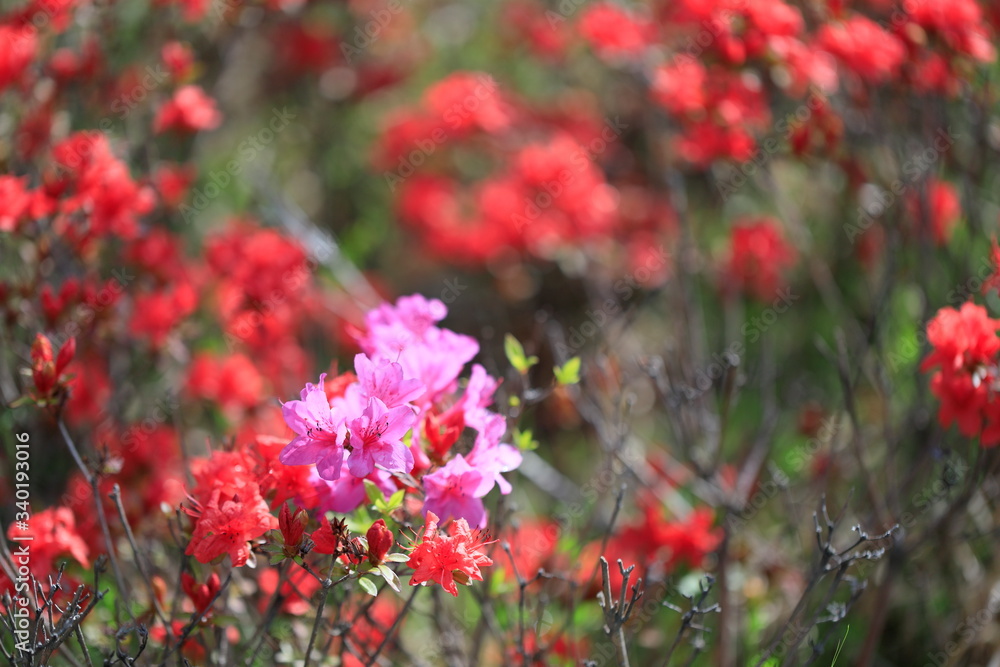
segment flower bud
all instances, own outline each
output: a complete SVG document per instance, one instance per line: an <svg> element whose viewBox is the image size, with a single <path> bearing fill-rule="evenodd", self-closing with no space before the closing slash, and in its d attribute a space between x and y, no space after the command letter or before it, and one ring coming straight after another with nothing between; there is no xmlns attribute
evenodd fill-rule
<svg viewBox="0 0 1000 667"><path fill-rule="evenodd" d="M384 519L379 519L370 527L366 534L366 538L368 543L368 558L370 563L374 565L382 563L386 555L390 550L394 543L393 533L387 528Z"/></svg>
<svg viewBox="0 0 1000 667"><path fill-rule="evenodd" d="M56 362L55 372L58 377L65 369L67 365L71 362L75 355L76 349L76 342L75 337L70 337L63 345L58 354Z"/></svg>
<svg viewBox="0 0 1000 667"><path fill-rule="evenodd" d="M31 350L31 358L34 366L39 366L44 363L54 361L53 352L50 340L44 334L38 333L32 345Z"/></svg>

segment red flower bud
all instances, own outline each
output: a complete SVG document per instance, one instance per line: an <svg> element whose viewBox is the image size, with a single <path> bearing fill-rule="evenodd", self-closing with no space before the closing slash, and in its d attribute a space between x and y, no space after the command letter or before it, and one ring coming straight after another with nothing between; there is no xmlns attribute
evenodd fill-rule
<svg viewBox="0 0 1000 667"><path fill-rule="evenodd" d="M390 550L394 544L394 540L392 532L387 528L383 519L378 519L368 530L366 536L368 544L368 556L369 562L375 565L382 563L386 555Z"/></svg>
<svg viewBox="0 0 1000 667"><path fill-rule="evenodd" d="M58 377L65 369L67 365L71 362L75 355L76 349L76 342L75 337L70 337L63 345L58 354L55 367L55 372Z"/></svg>
<svg viewBox="0 0 1000 667"><path fill-rule="evenodd" d="M182 588L193 604L198 613L203 613L212 603L221 586L220 580L217 573L213 573L209 578L206 583L200 583L192 576L186 572L182 574Z"/></svg>
<svg viewBox="0 0 1000 667"><path fill-rule="evenodd" d="M311 536L315 546L313 550L317 553L324 554L337 554L340 548L342 539L346 538L347 534L346 526L343 520L336 521L332 526L327 519L323 518L320 528L314 531Z"/></svg>
<svg viewBox="0 0 1000 667"><path fill-rule="evenodd" d="M33 366L37 367L46 362L52 362L54 358L51 342L45 335L38 333L32 345L31 350L31 358L33 362Z"/></svg>
<svg viewBox="0 0 1000 667"><path fill-rule="evenodd" d="M287 554L288 550L296 551L301 543L304 533L304 523L306 516L301 508L297 509L292 513L289 509L289 504L283 504L279 513L279 527Z"/></svg>
<svg viewBox="0 0 1000 667"><path fill-rule="evenodd" d="M51 392L55 385L55 381L56 377L54 365L51 361L47 362L39 362L33 365L32 374L35 386L40 396L46 396Z"/></svg>

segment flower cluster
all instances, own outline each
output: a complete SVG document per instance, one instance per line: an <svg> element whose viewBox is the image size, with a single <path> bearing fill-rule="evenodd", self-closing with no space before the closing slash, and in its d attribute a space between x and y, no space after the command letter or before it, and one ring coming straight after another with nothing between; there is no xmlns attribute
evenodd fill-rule
<svg viewBox="0 0 1000 667"><path fill-rule="evenodd" d="M673 216L664 201L643 202L646 210L628 206L618 210L618 195L598 166L600 160L621 153L627 124L617 118L601 120L592 110L543 115L511 97L493 78L481 73L461 72L442 79L425 92L420 108L400 111L388 119L373 162L384 171L387 184L396 194L400 220L418 232L428 249L437 256L482 264L511 254L555 259L572 247L605 246L612 234L625 243L627 262L640 263L640 250L659 238L668 238L673 230ZM486 174L470 182L453 162L466 150L489 152L491 167Z"/></svg>
<svg viewBox="0 0 1000 667"><path fill-rule="evenodd" d="M738 220L732 227L729 253L724 280L724 291L742 291L761 300L768 301L774 298L776 290L780 289L783 277L794 264L797 258L797 251L785 238L777 221L770 218Z"/></svg>
<svg viewBox="0 0 1000 667"><path fill-rule="evenodd" d="M922 363L922 371L937 369L931 377L931 390L941 403L938 415L940 423L946 427L956 422L961 433L969 437L979 437L984 448L1000 445L1000 393L998 393L1000 340L1000 320L990 318L984 307L968 302L959 309L942 308L927 326L927 336L933 350Z"/></svg>
<svg viewBox="0 0 1000 667"><path fill-rule="evenodd" d="M336 395L329 397L325 373L316 384L307 383L299 398L281 406L284 420L297 436L281 451L280 461L287 465L316 465L316 486L324 487L325 507L351 512L363 499L362 481L367 478L383 489L392 489L393 475L403 483L411 474L421 481L425 496L423 511L437 513L442 519L462 518L479 527L486 526L486 513L482 499L495 485L505 494L512 490L502 474L518 467L522 457L515 447L501 442L507 430L505 417L489 410L498 381L490 377L482 366L475 365L463 392L458 389L458 375L479 350L474 339L434 325L446 316L445 304L416 295L399 299L395 305L385 304L368 313L359 343L364 351L355 357L355 373L348 384L341 383ZM450 452L466 426L476 432L473 446L467 454Z"/></svg>

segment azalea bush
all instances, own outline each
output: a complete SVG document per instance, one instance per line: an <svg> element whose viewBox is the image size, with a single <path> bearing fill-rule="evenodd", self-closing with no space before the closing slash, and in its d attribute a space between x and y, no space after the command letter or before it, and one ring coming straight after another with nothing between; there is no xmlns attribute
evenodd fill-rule
<svg viewBox="0 0 1000 667"><path fill-rule="evenodd" d="M1000 577L994 557L1000 498L1000 199L1000 117L993 83L1000 10L978 0L770 0L403 2L395 0L18 0L0 9L0 513L0 653L9 665L889 665L985 664L996 652Z"/></svg>

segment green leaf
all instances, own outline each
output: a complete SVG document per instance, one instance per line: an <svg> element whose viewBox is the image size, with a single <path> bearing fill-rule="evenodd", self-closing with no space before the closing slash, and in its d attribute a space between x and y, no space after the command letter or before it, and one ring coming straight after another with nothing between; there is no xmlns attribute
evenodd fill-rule
<svg viewBox="0 0 1000 667"><path fill-rule="evenodd" d="M523 451L530 451L538 448L539 443L533 439L532 431L530 430L520 431L519 429L515 429L513 436L514 442L519 449Z"/></svg>
<svg viewBox="0 0 1000 667"><path fill-rule="evenodd" d="M385 556L385 562L392 562L401 563L408 562L410 555L405 553L390 553Z"/></svg>
<svg viewBox="0 0 1000 667"><path fill-rule="evenodd" d="M523 347L519 341L511 334L505 335L504 347L506 356L513 367L521 374L526 374L531 367L538 362L538 358L534 356L530 357L526 357Z"/></svg>
<svg viewBox="0 0 1000 667"><path fill-rule="evenodd" d="M844 636L841 640L837 647L836 653L833 658L833 662L831 663L831 667L834 667L837 661L845 643L850 629L850 625L848 625Z"/></svg>
<svg viewBox="0 0 1000 667"><path fill-rule="evenodd" d="M279 563L285 559L285 555L282 553L276 553L270 556L269 561L271 565L275 565L275 564Z"/></svg>
<svg viewBox="0 0 1000 667"><path fill-rule="evenodd" d="M366 494L370 502L378 506L380 502L384 504L385 500L384 494L376 484L367 478L364 479L364 483Z"/></svg>
<svg viewBox="0 0 1000 667"><path fill-rule="evenodd" d="M554 368L554 374L559 385L571 385L579 383L580 379L580 375L581 361L579 357L573 357L567 361L560 367Z"/></svg>
<svg viewBox="0 0 1000 667"><path fill-rule="evenodd" d="M392 589L398 592L400 591L399 579L395 572L384 563L378 566L378 571Z"/></svg>
<svg viewBox="0 0 1000 667"><path fill-rule="evenodd" d="M399 489L388 499L388 512L394 511L402 507L405 494L405 489Z"/></svg>
<svg viewBox="0 0 1000 667"><path fill-rule="evenodd" d="M512 335L508 333L505 337L504 346L506 356L511 365L517 368L524 362L525 358L523 347L519 341Z"/></svg>
<svg viewBox="0 0 1000 667"><path fill-rule="evenodd" d="M377 587L373 581L369 579L361 576L358 580L359 585L370 595L373 597L377 596L378 591Z"/></svg>

